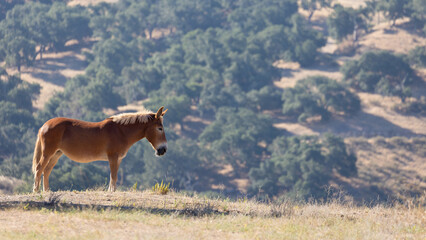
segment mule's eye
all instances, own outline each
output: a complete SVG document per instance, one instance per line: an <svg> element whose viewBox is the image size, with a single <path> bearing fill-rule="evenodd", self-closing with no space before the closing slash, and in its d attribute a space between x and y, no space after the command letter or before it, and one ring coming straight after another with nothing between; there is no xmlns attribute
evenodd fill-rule
<svg viewBox="0 0 426 240"><path fill-rule="evenodd" d="M161 127L157 129L160 131L163 131L163 128Z"/></svg>

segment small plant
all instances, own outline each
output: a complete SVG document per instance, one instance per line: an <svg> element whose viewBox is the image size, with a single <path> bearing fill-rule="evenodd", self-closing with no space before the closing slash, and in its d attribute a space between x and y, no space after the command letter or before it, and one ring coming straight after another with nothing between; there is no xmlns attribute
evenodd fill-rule
<svg viewBox="0 0 426 240"><path fill-rule="evenodd" d="M137 191L138 187L137 189L138 185L137 181L133 184L132 189L132 191Z"/></svg>
<svg viewBox="0 0 426 240"><path fill-rule="evenodd" d="M152 188L153 192L158 194L165 195L170 191L170 183L166 184L161 181L161 183L156 183Z"/></svg>
<svg viewBox="0 0 426 240"><path fill-rule="evenodd" d="M29 203L28 203L24 206L23 207L24 210L29 210Z"/></svg>

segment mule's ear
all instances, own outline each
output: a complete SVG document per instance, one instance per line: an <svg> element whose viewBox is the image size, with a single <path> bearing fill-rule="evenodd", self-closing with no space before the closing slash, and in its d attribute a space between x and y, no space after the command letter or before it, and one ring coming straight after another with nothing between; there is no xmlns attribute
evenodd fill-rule
<svg viewBox="0 0 426 240"><path fill-rule="evenodd" d="M168 110L169 109L167 109L163 111L161 116L164 116L165 114Z"/></svg>
<svg viewBox="0 0 426 240"><path fill-rule="evenodd" d="M161 117L163 112L164 107L160 107L156 114L155 115L156 120L157 119Z"/></svg>

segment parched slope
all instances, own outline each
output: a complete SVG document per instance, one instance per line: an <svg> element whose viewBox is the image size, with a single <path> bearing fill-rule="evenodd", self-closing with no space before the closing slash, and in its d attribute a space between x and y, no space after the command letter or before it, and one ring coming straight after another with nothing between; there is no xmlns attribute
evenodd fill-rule
<svg viewBox="0 0 426 240"><path fill-rule="evenodd" d="M376 137L374 138L347 138L345 141L351 150L356 153L358 160L357 164L358 170L358 176L350 181L342 180L341 184L345 185L349 183L354 192L361 192L365 196L374 195L370 193L380 193L381 197L394 196L403 199L412 195L424 193L426 186L426 147L426 137L418 138L394 137L390 138Z"/></svg>

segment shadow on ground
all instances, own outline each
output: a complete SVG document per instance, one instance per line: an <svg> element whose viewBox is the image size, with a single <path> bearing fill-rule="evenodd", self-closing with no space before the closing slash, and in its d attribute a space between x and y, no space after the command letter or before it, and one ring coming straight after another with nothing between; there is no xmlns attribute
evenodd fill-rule
<svg viewBox="0 0 426 240"><path fill-rule="evenodd" d="M368 138L380 136L385 137L393 137L397 136L410 137L425 137L426 135L416 133L408 129L403 128L393 123L382 117L360 111L356 115L347 117L334 117L326 123L315 123L307 124L299 123L304 127L311 129L312 131L321 135L327 133L331 133L343 137L364 137ZM275 123L278 123L289 122L282 118L276 118ZM290 122L294 124L298 122Z"/></svg>
<svg viewBox="0 0 426 240"><path fill-rule="evenodd" d="M47 209L62 212L79 210L78 211L88 210L99 211L117 210L120 211L142 211L148 213L164 215L186 216L190 216L199 217L211 215L218 215L241 214L241 212L235 211L220 211L208 205L200 207L191 207L179 209L148 207L119 206L106 205L98 204L94 205L74 203L61 203L55 200L51 201L18 201L0 202L0 210L22 208L25 210L34 210Z"/></svg>
<svg viewBox="0 0 426 240"><path fill-rule="evenodd" d="M354 116L350 118L340 118L334 119L323 125L315 125L311 127L312 130L321 134L328 132L332 132L340 136L345 137L374 137L378 136L389 137L399 136L412 137L420 137L425 135L421 134L417 134L409 130L396 125L382 117L371 114L364 112L359 112Z"/></svg>

